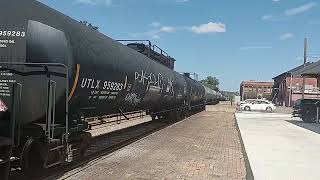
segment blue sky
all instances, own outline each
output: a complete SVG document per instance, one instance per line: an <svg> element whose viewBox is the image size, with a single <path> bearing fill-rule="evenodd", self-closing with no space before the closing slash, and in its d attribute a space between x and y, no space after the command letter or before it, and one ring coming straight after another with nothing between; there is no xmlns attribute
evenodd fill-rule
<svg viewBox="0 0 320 180"><path fill-rule="evenodd" d="M303 46L304 36L309 38L308 61L315 61L320 58L320 0L309 0L62 0L40 0L44 3L77 20L86 20L100 27L99 31L114 39L149 39L161 47L177 60L176 65L176 72L197 72L200 80L209 75L217 77L221 81L220 89L238 91L240 82L244 80L262 80L271 81L273 77L303 63Z"/></svg>

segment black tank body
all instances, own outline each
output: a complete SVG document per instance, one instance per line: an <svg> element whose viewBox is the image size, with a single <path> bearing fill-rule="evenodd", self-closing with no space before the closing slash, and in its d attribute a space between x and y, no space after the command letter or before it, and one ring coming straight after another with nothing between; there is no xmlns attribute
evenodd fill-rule
<svg viewBox="0 0 320 180"><path fill-rule="evenodd" d="M118 113L120 108L123 111L130 111L144 109L154 112L181 106L186 103L187 92L196 92L190 96L193 103L200 102L203 98L204 90L199 83L188 80L183 76L156 62L130 48L75 20L39 2L32 0L3 0L0 10L0 20L1 40L15 41L11 43L3 43L6 47L0 48L0 62L40 63L60 63L68 66L69 76L68 98L70 115L80 113L86 116L98 116L113 113ZM44 117L44 111L32 107L46 107L35 97L46 96L42 89L28 92L26 99L34 106L24 107L32 116L26 122L35 122ZM65 97L62 90L57 95L59 105L56 114L63 114ZM37 81L29 84L29 89L35 89Z"/></svg>
<svg viewBox="0 0 320 180"><path fill-rule="evenodd" d="M187 81L188 101L189 101L191 106L197 106L195 105L205 104L205 90L203 86L198 81L194 80L189 77L185 77L186 81Z"/></svg>

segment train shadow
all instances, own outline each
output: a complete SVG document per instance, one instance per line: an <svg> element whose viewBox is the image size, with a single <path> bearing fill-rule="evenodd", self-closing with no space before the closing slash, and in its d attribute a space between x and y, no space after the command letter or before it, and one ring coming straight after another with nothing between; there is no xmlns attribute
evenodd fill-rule
<svg viewBox="0 0 320 180"><path fill-rule="evenodd" d="M316 123L308 123L304 122L301 120L285 120L288 122L299 127L303 128L316 133L319 134L320 134L320 124Z"/></svg>

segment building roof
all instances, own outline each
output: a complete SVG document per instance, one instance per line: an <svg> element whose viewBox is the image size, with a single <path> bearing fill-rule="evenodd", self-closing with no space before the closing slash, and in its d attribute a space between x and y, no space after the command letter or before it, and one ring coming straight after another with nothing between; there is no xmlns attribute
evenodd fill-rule
<svg viewBox="0 0 320 180"><path fill-rule="evenodd" d="M300 69L292 73L293 76L301 76L305 75L314 76L320 76L320 59L319 61L312 63L311 64Z"/></svg>
<svg viewBox="0 0 320 180"><path fill-rule="evenodd" d="M281 74L277 76L276 76L273 78L271 79L275 79L282 76L291 76L291 74L292 72L292 75L297 76L299 75L296 75L300 73L297 73L301 71L300 70L309 66L316 63L311 62L307 62L305 65L303 64L292 69L288 71L284 72ZM317 64L319 62L318 60Z"/></svg>
<svg viewBox="0 0 320 180"><path fill-rule="evenodd" d="M256 81L250 80L252 81L244 81L240 84L243 85L259 86L273 86L273 82L263 81Z"/></svg>

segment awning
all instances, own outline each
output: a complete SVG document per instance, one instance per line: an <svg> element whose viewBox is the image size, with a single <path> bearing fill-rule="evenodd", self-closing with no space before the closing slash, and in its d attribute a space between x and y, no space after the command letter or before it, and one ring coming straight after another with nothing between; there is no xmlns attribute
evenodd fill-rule
<svg viewBox="0 0 320 180"><path fill-rule="evenodd" d="M316 61L318 62L315 62L304 67L294 72L292 72L292 76L298 77L296 76L311 77L320 77L320 61Z"/></svg>

